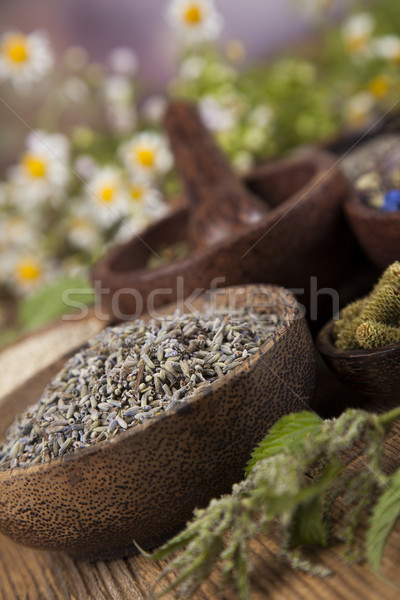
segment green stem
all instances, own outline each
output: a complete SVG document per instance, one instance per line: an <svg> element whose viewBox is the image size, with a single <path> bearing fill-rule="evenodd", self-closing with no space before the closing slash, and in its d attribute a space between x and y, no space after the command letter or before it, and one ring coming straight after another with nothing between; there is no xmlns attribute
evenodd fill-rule
<svg viewBox="0 0 400 600"><path fill-rule="evenodd" d="M393 422L399 418L400 418L400 407L398 407L386 413L385 413L378 417L378 420L380 424L384 427L390 426Z"/></svg>

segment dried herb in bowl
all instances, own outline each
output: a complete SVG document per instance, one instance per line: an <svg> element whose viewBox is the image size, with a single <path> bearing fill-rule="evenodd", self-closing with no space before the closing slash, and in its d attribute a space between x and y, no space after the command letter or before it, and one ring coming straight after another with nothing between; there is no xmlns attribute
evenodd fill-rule
<svg viewBox="0 0 400 600"><path fill-rule="evenodd" d="M105 329L88 343L87 347L76 353L46 387L39 401L16 420L9 429L0 449L0 470L45 462L51 459L112 438L120 432L138 425L170 409L206 386L227 374L249 357L253 356L275 330L277 319L275 315L238 313L230 314L225 312L214 315L189 314L166 316L146 322L138 320Z"/></svg>
<svg viewBox="0 0 400 600"><path fill-rule="evenodd" d="M380 136L365 144L359 149L352 152L349 157L343 159L342 168L353 184L365 205L385 211L395 211L400 210L400 136L392 134Z"/></svg>
<svg viewBox="0 0 400 600"><path fill-rule="evenodd" d="M400 262L396 261L387 268L369 295L350 304L342 310L340 318L335 324L333 330L333 336L336 347L346 350L351 349L369 349L381 347L393 343L400 342Z"/></svg>

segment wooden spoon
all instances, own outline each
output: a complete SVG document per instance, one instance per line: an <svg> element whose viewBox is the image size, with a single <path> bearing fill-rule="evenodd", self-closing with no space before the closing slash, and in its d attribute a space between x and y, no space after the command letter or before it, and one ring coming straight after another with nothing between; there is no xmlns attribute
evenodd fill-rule
<svg viewBox="0 0 400 600"><path fill-rule="evenodd" d="M215 294L205 294L194 302L194 308L201 311L209 304L217 310L225 306L275 314L278 318L278 326L271 339L264 344L256 354L230 373L172 410L116 436L112 441L106 441L42 464L0 472L0 531L21 543L38 548L66 551L74 557L94 559L119 557L134 552L133 540L145 548L154 548L184 526L195 507L205 506L211 498L229 492L233 483L243 478L244 468L252 450L273 423L284 414L308 408L312 400L315 382L315 353L310 334L300 307L295 299L287 290L278 287L251 285L220 290ZM12 411L14 403L25 397L26 407L38 399L29 395L32 381L9 396L6 408Z"/></svg>

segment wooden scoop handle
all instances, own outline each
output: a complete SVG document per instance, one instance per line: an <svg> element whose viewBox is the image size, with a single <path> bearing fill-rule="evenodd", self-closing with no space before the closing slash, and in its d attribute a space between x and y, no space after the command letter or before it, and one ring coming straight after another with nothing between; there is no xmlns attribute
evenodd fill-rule
<svg viewBox="0 0 400 600"><path fill-rule="evenodd" d="M169 106L165 115L165 127L168 135L178 171L182 180L187 198L191 208L191 215L189 223L189 236L196 248L201 248L235 235L258 222L268 211L267 204L251 194L242 184L232 171L225 156L217 146L211 134L203 124L195 106L183 100L174 100Z"/></svg>

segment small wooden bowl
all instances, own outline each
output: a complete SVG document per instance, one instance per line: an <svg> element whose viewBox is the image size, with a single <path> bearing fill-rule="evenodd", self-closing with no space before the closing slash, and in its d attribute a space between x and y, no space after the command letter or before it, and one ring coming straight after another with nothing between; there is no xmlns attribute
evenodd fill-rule
<svg viewBox="0 0 400 600"><path fill-rule="evenodd" d="M201 311L209 302L216 310L228 305L232 310L241 307L277 315L279 324L271 339L266 342L255 355L227 375L172 410L117 436L114 440L101 443L43 464L0 472L0 531L17 541L38 548L66 551L75 558L104 559L120 557L134 552L133 539L144 548L154 548L185 525L195 507L205 506L211 498L230 491L232 484L244 476L244 468L252 450L273 423L286 413L307 409L312 401L315 384L315 351L303 313L295 298L286 290L280 287L251 285L220 290L215 295L205 294L193 303L195 309ZM18 394L25 393L27 406L37 399L29 396L29 384L9 398L10 409Z"/></svg>
<svg viewBox="0 0 400 600"><path fill-rule="evenodd" d="M333 318L322 328L317 337L316 342L317 348L328 366L343 383L367 398L396 399L400 400L400 342L372 350L342 350L334 345L332 337L332 330L335 322Z"/></svg>
<svg viewBox="0 0 400 600"><path fill-rule="evenodd" d="M385 269L389 265L395 261L400 259L400 212L388 212L369 207L363 203L359 195L356 194L347 196L344 206L346 216L353 231L364 251L373 264L381 269Z"/></svg>

